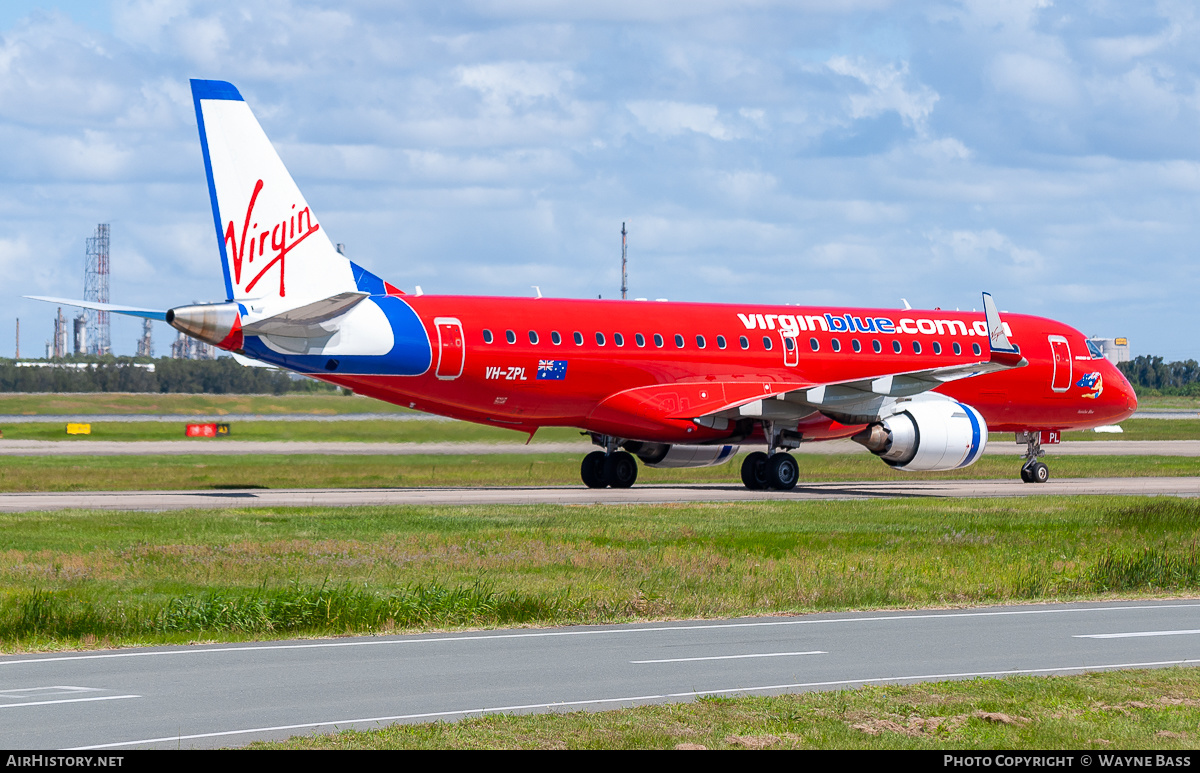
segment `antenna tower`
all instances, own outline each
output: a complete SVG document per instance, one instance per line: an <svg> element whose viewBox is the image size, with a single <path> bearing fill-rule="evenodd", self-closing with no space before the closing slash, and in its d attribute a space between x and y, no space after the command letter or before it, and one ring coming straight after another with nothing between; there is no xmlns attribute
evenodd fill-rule
<svg viewBox="0 0 1200 773"><path fill-rule="evenodd" d="M621 294L621 299L626 299L627 293L627 233L625 221L623 222L621 234L622 236L622 271Z"/></svg>
<svg viewBox="0 0 1200 773"><path fill-rule="evenodd" d="M102 223L97 225L95 234L86 240L84 300L102 303L109 303L109 278L110 274L109 251L110 225ZM88 354L102 355L111 354L110 316L109 311L86 310Z"/></svg>

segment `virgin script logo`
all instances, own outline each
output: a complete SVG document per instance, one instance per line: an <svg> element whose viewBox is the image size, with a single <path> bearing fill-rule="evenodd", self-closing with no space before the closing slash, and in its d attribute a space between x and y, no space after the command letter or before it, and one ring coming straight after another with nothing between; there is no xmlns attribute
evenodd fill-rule
<svg viewBox="0 0 1200 773"><path fill-rule="evenodd" d="M286 254L307 237L319 230L320 226L315 222L309 207L292 212L288 218L269 227L259 228L258 222L253 222L255 205L264 185L260 178L256 183L248 203L240 238L237 233L234 220L229 220L225 234L225 244L232 261L235 284L242 285L243 261L249 273L256 258L268 260L249 281L243 289L247 292L251 291L263 276L275 265L279 264L279 297L286 296L285 281ZM269 254L264 250L269 237L272 250ZM294 203L290 209L297 209ZM248 246L246 239L250 235Z"/></svg>

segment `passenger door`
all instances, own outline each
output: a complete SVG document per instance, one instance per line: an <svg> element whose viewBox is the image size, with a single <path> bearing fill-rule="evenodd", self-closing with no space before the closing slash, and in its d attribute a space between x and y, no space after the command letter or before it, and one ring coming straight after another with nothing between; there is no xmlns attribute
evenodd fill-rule
<svg viewBox="0 0 1200 773"><path fill-rule="evenodd" d="M1052 349L1053 361L1052 391L1059 393L1065 392L1070 388L1072 376L1072 362L1070 349L1067 341L1063 336L1051 335L1048 339Z"/></svg>
<svg viewBox="0 0 1200 773"><path fill-rule="evenodd" d="M434 321L438 337L438 362L436 374L439 379L446 380L456 379L462 374L465 363L465 350L461 322L456 318L438 317Z"/></svg>

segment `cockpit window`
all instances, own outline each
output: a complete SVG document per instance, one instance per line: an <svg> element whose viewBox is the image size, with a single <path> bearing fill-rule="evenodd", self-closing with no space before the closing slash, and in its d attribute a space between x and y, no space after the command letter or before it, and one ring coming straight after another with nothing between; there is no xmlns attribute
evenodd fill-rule
<svg viewBox="0 0 1200 773"><path fill-rule="evenodd" d="M1104 355L1100 346L1092 340L1087 340L1087 345L1090 353L1093 359L1103 359Z"/></svg>

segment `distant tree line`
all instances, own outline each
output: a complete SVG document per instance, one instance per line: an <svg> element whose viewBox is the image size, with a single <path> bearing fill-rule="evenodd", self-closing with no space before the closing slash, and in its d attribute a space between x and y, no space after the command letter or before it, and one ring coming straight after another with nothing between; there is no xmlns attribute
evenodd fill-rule
<svg viewBox="0 0 1200 773"><path fill-rule="evenodd" d="M1135 358L1128 362L1119 363L1118 367L1139 394L1154 394L1180 396L1200 396L1200 364L1195 360L1164 362L1163 358L1143 355Z"/></svg>
<svg viewBox="0 0 1200 773"><path fill-rule="evenodd" d="M281 394L289 392L335 391L336 387L308 378L294 379L285 371L243 366L228 357L205 361L162 358L155 360L120 357L72 357L61 362L68 363L87 363L87 368L65 367L17 367L13 359L0 360L0 392L122 392L220 394ZM135 362L141 364L154 363L153 373L147 367L135 367Z"/></svg>

